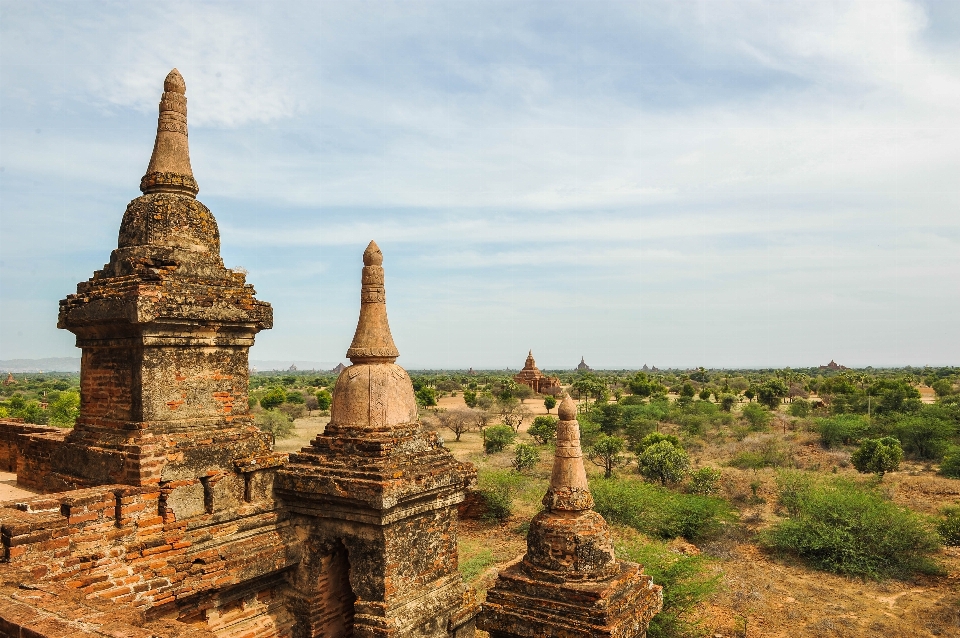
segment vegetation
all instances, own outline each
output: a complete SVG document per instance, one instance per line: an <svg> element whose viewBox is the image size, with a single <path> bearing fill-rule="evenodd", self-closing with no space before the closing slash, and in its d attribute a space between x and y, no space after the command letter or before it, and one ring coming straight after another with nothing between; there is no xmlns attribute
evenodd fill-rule
<svg viewBox="0 0 960 638"><path fill-rule="evenodd" d="M650 480L657 480L664 486L669 482L680 482L689 470L689 457L680 444L665 437L643 447L637 457L639 473ZM649 440L659 435L650 435L644 440Z"/></svg>
<svg viewBox="0 0 960 638"><path fill-rule="evenodd" d="M944 544L950 546L960 546L960 506L945 507L941 511L943 518L937 522L937 530Z"/></svg>
<svg viewBox="0 0 960 638"><path fill-rule="evenodd" d="M818 419L817 424L821 442L827 448L856 443L869 429L868 423L864 417L853 414L842 414L827 418Z"/></svg>
<svg viewBox="0 0 960 638"><path fill-rule="evenodd" d="M521 474L500 470L486 470L478 473L478 484L477 491L484 504L484 518L488 520L503 521L509 518L513 509L513 496L522 484L523 480Z"/></svg>
<svg viewBox="0 0 960 638"><path fill-rule="evenodd" d="M699 495L710 496L716 494L719 490L719 482L722 475L721 470L711 467L703 467L691 473L689 489L691 493Z"/></svg>
<svg viewBox="0 0 960 638"><path fill-rule="evenodd" d="M541 415L536 417L528 429L527 433L538 443L542 445L548 444L556 438L558 425L558 419L554 417Z"/></svg>
<svg viewBox="0 0 960 638"><path fill-rule="evenodd" d="M622 454L625 448L624 442L621 438L604 434L600 434L595 440L591 446L586 449L586 456L595 464L603 468L605 478L611 478L613 474L614 469L627 462L626 458Z"/></svg>
<svg viewBox="0 0 960 638"><path fill-rule="evenodd" d="M500 452L513 442L517 435L513 428L502 424L487 427L483 432L483 442L485 453L490 454Z"/></svg>
<svg viewBox="0 0 960 638"><path fill-rule="evenodd" d="M860 473L876 473L881 479L886 472L897 470L903 458L903 450L898 440L892 437L885 437L878 439L865 439L858 450L851 455L851 462Z"/></svg>
<svg viewBox="0 0 960 638"><path fill-rule="evenodd" d="M513 469L521 473L535 467L540 462L540 452L535 446L524 443L518 443L514 449L515 454L512 463Z"/></svg>
<svg viewBox="0 0 960 638"><path fill-rule="evenodd" d="M885 499L879 492L844 479L822 480L797 472L784 472L778 479L779 498L789 517L761 535L761 542L770 549L783 553L796 555L818 568L842 574L875 578L907 576L915 572L937 572L937 567L930 557L938 548L939 542L922 517Z"/></svg>
<svg viewBox="0 0 960 638"><path fill-rule="evenodd" d="M279 410L275 409L268 409L257 414L255 418L255 423L258 428L263 431L272 434L275 440L280 439L288 438L294 434L294 427L293 420L288 416Z"/></svg>
<svg viewBox="0 0 960 638"><path fill-rule="evenodd" d="M645 534L665 539L681 537L695 543L716 537L736 517L727 501L712 497L677 493L662 487L630 478L622 478L617 480L598 479L591 481L590 485L595 501L595 507L609 522L627 525Z"/></svg>

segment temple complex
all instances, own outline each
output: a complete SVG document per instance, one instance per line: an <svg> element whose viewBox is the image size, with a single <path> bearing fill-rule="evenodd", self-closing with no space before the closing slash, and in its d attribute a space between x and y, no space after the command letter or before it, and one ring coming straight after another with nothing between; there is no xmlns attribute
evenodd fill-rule
<svg viewBox="0 0 960 638"><path fill-rule="evenodd" d="M422 428L410 375L395 363L399 353L388 326L383 255L374 241L363 252L359 320L333 393L330 423L304 448L290 455L274 451L271 435L258 429L248 407L249 351L258 332L273 327L272 306L259 300L244 274L224 268L216 219L200 201L189 158L185 82L175 69L165 78L154 150L140 187L143 194L128 204L110 261L60 303L59 326L73 333L82 352L80 414L73 430L0 419L0 467L16 472L18 483L38 495L0 504L0 637L61 638L473 638L480 606L458 572L457 507L477 481L474 466L456 461L437 434ZM635 565L614 560L606 522L592 510L570 398L561 405L560 441L546 508L531 525L526 559L505 569L489 601L485 621L495 636L641 636L659 603L659 592ZM537 371L531 354L521 375L539 393L558 391L560 382ZM534 597L524 603L517 594L521 581Z"/></svg>
<svg viewBox="0 0 960 638"><path fill-rule="evenodd" d="M583 355L581 358L581 362L577 365L576 370L579 372L585 372L592 371L592 368L586 364Z"/></svg>
<svg viewBox="0 0 960 638"><path fill-rule="evenodd" d="M547 637L564 638L642 638L652 618L662 607L662 588L654 584L639 565L615 559L612 538L606 521L594 510L583 462L575 404L567 395L560 404L555 456L550 485L542 501L544 508L531 522L527 538L527 552L501 570L493 588L489 590L477 626L489 632L491 638Z"/></svg>
<svg viewBox="0 0 960 638"><path fill-rule="evenodd" d="M538 393L556 395L561 391L560 380L556 377L549 377L544 375L537 367L531 351L528 352L524 367L519 373L514 376L514 382L528 386Z"/></svg>

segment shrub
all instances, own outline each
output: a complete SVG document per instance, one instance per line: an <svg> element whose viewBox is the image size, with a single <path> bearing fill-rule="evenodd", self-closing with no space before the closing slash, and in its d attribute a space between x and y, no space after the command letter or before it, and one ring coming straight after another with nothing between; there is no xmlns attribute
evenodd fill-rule
<svg viewBox="0 0 960 638"><path fill-rule="evenodd" d="M58 397L49 404L48 409L49 419L52 424L61 427L73 427L79 414L80 396L77 392L62 392Z"/></svg>
<svg viewBox="0 0 960 638"><path fill-rule="evenodd" d="M852 414L840 414L829 418L822 418L817 420L817 426L822 445L828 448L840 445L846 445L856 443L868 430L868 423L864 417Z"/></svg>
<svg viewBox="0 0 960 638"><path fill-rule="evenodd" d="M791 403L788 409L788 413L792 416L800 418L804 418L809 415L811 408L811 403L807 399L801 398L795 398Z"/></svg>
<svg viewBox="0 0 960 638"><path fill-rule="evenodd" d="M625 459L621 454L625 447L624 442L621 438L604 434L600 434L591 446L587 447L585 451L587 456L594 464L604 468L604 474L605 478L610 478L614 469L624 463Z"/></svg>
<svg viewBox="0 0 960 638"><path fill-rule="evenodd" d="M944 507L940 513L945 517L937 522L937 530L944 544L950 546L960 546L960 506Z"/></svg>
<svg viewBox="0 0 960 638"><path fill-rule="evenodd" d="M437 396L436 389L428 386L424 386L415 392L416 401L420 407L429 407L437 405Z"/></svg>
<svg viewBox="0 0 960 638"><path fill-rule="evenodd" d="M557 405L557 399L551 395L547 395L544 399L544 406L548 413Z"/></svg>
<svg viewBox="0 0 960 638"><path fill-rule="evenodd" d="M946 379L939 379L932 384L931 386L938 397L943 397L948 396L954 393L953 387L950 381Z"/></svg>
<svg viewBox="0 0 960 638"><path fill-rule="evenodd" d="M645 574L650 575L655 583L663 587L663 608L651 621L646 636L650 638L673 638L697 635L698 623L690 619L696 607L707 599L717 590L721 575L707 576L708 559L703 556L690 556L676 553L661 543L644 540L629 540L617 545L617 555L643 565Z"/></svg>
<svg viewBox="0 0 960 638"><path fill-rule="evenodd" d="M285 393L285 401L292 404L305 404L305 399L302 392L295 390L291 390Z"/></svg>
<svg viewBox="0 0 960 638"><path fill-rule="evenodd" d="M657 432L648 434L644 437L634 446L633 451L639 454L648 447L653 445L662 441L667 441L677 447L682 447L679 439L675 435L663 434Z"/></svg>
<svg viewBox="0 0 960 638"><path fill-rule="evenodd" d="M464 403L470 408L476 407L477 403L477 392L474 390L464 390L463 395Z"/></svg>
<svg viewBox="0 0 960 638"><path fill-rule="evenodd" d="M267 392L260 400L260 406L266 410L271 410L283 404L286 400L286 392L281 387L276 387L267 391Z"/></svg>
<svg viewBox="0 0 960 638"><path fill-rule="evenodd" d="M903 458L903 451L898 440L892 437L885 437L878 439L865 439L858 450L851 455L851 462L860 473L876 473L881 479L886 472L897 470Z"/></svg>
<svg viewBox="0 0 960 638"><path fill-rule="evenodd" d="M477 492L483 500L485 507L485 512L483 516L486 520L504 521L509 518L512 513L513 499L513 494L519 487L523 479L519 474L502 470L480 470L478 477L478 485Z"/></svg>
<svg viewBox="0 0 960 638"><path fill-rule="evenodd" d="M896 422L893 428L894 434L901 442L905 452L916 458L922 459L933 460L941 458L949 446L949 439L954 433L955 429L953 424L947 420L927 415L918 415L903 418Z"/></svg>
<svg viewBox="0 0 960 638"><path fill-rule="evenodd" d="M315 396L318 404L318 410L325 411L330 409L332 402L332 396L329 391L325 389L320 389L322 390L317 391Z"/></svg>
<svg viewBox="0 0 960 638"><path fill-rule="evenodd" d="M709 399L711 392L706 389L702 389L698 394L699 398L704 401L706 401Z"/></svg>
<svg viewBox="0 0 960 638"><path fill-rule="evenodd" d="M540 452L536 447L525 443L518 443L515 449L515 455L511 465L517 472L521 472L534 468L540 460Z"/></svg>
<svg viewBox="0 0 960 638"><path fill-rule="evenodd" d="M306 415L306 408L304 404L284 403L275 409L286 415L289 419L294 420L302 418Z"/></svg>
<svg viewBox="0 0 960 638"><path fill-rule="evenodd" d="M255 418L255 423L259 429L265 432L271 433L275 439L279 439L288 438L294 434L294 428L293 421L287 415L280 411L275 409L269 409L257 414Z"/></svg>
<svg viewBox="0 0 960 638"><path fill-rule="evenodd" d="M638 469L643 476L651 480L659 480L662 486L668 482L676 482L682 480L689 467L689 458L683 448L667 440L663 440L647 447L638 455Z"/></svg>
<svg viewBox="0 0 960 638"><path fill-rule="evenodd" d="M707 496L715 494L719 491L719 483L721 476L721 470L707 466L699 469L691 473L690 488L690 492L694 494Z"/></svg>
<svg viewBox="0 0 960 638"><path fill-rule="evenodd" d="M46 424L48 417L47 413L43 410L38 400L30 400L25 402L24 406L13 414L23 419L25 423L36 424Z"/></svg>
<svg viewBox="0 0 960 638"><path fill-rule="evenodd" d="M944 456L941 462L939 472L942 475L952 478L960 478L960 447L952 446Z"/></svg>
<svg viewBox="0 0 960 638"><path fill-rule="evenodd" d="M548 444L556 438L558 425L558 419L554 417L541 415L536 417L528 430L528 434L539 444Z"/></svg>
<svg viewBox="0 0 960 638"><path fill-rule="evenodd" d="M716 537L735 517L729 503L718 498L677 493L659 486L632 479L616 479L594 479L590 484L595 503L595 509L610 522L625 524L643 533L665 539L683 537L694 543Z"/></svg>
<svg viewBox="0 0 960 638"><path fill-rule="evenodd" d="M492 552L489 548L480 548L475 555L465 557L462 551L460 553L460 559L458 563L458 567L464 581L468 583L482 573L491 565L495 562Z"/></svg>
<svg viewBox="0 0 960 638"><path fill-rule="evenodd" d="M502 424L498 424L483 430L483 439L484 449L487 454L497 453L503 450L514 441L517 435L515 431L510 427Z"/></svg>
<svg viewBox="0 0 960 638"><path fill-rule="evenodd" d="M770 549L796 555L821 569L842 574L879 578L890 576L906 576L917 571L934 572L938 568L929 556L938 550L938 538L927 528L923 518L906 508L899 507L885 499L875 491L863 488L848 480L817 481L809 479L792 480L790 472L777 477L780 497L790 517L761 534L761 543Z"/></svg>
<svg viewBox="0 0 960 638"><path fill-rule="evenodd" d="M780 440L770 435L766 435L766 438L761 438L752 445L750 449L739 452L729 461L729 465L741 469L761 469L767 467L783 467L790 464L790 456Z"/></svg>
<svg viewBox="0 0 960 638"><path fill-rule="evenodd" d="M748 403L742 410L742 416L749 424L752 431L762 431L767 428L772 419L772 414L760 404L756 403Z"/></svg>
<svg viewBox="0 0 960 638"><path fill-rule="evenodd" d="M736 405L737 401L736 397L731 394L722 394L720 398L720 406L722 411L727 412L731 412L734 405Z"/></svg>

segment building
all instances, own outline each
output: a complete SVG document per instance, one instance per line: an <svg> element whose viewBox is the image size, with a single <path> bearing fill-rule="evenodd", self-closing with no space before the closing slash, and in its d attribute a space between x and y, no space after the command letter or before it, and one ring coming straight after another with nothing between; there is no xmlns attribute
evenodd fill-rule
<svg viewBox="0 0 960 638"><path fill-rule="evenodd" d="M835 362L832 358L828 365L823 365L819 366L819 370L834 371L840 371L849 369L845 366L840 365Z"/></svg>
<svg viewBox="0 0 960 638"><path fill-rule="evenodd" d="M531 351L529 351L523 368L519 373L514 376L514 381L520 384L528 386L538 393L556 395L561 391L560 380L556 377L546 377L537 367Z"/></svg>
<svg viewBox="0 0 960 638"><path fill-rule="evenodd" d="M586 364L583 356L582 355L581 362L577 365L576 370L579 372L585 372L592 371L592 368Z"/></svg>

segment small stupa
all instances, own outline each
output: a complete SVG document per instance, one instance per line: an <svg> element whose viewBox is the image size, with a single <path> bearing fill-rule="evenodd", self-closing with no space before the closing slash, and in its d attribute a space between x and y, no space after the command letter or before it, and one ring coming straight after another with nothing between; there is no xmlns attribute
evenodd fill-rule
<svg viewBox="0 0 960 638"><path fill-rule="evenodd" d="M601 515L592 509L594 503L584 468L575 404L568 394L559 405L556 451L550 485L542 501L544 508L531 522L527 538L527 552L501 571L493 589L489 590L477 626L489 632L492 638L543 637L568 638L638 638L644 636L651 619L662 608L662 589L636 564L616 559L609 527Z"/></svg>
<svg viewBox="0 0 960 638"><path fill-rule="evenodd" d="M411 380L405 370L395 363L399 353L389 329L385 299L383 255L373 240L363 253L360 317L347 356L353 364L340 372L333 392L330 423L277 474L276 486L296 515L298 529L316 551L296 575L295 605L314 606L310 617L297 626L302 635L325 636L456 638L472 636L477 607L472 590L466 587L457 568L456 506L476 479L475 468L457 461L435 433L423 430ZM349 619L334 631L324 624L329 617ZM331 597L322 587L325 582L339 583L337 595Z"/></svg>

